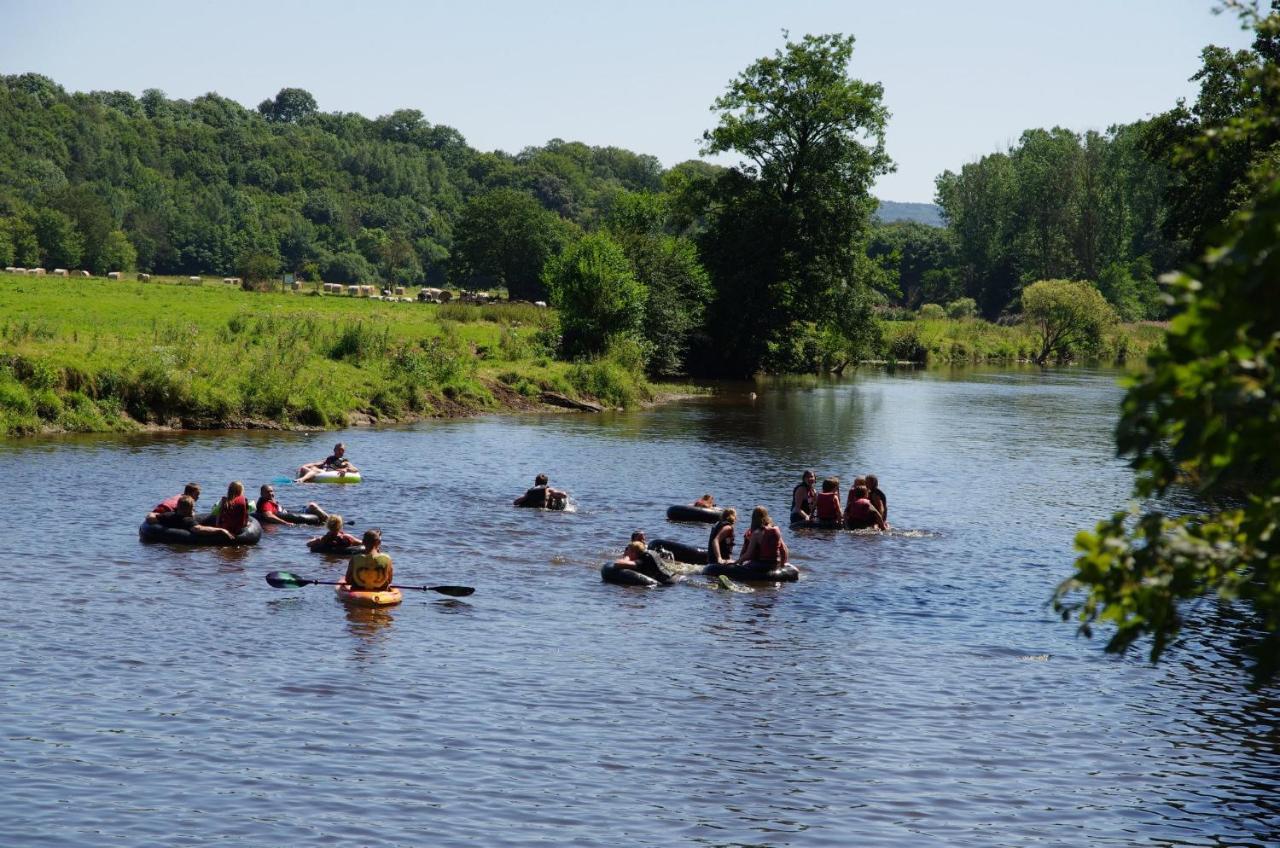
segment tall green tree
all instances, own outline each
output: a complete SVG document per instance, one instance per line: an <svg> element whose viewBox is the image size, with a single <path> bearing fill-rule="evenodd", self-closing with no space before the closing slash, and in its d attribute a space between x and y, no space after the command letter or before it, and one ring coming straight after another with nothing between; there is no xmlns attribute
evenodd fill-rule
<svg viewBox="0 0 1280 848"><path fill-rule="evenodd" d="M855 275L862 260L866 231L876 204L869 191L873 180L893 167L883 145L888 113L882 103L882 86L849 77L854 37L835 34L805 37L748 66L714 103L720 123L704 135L704 153L739 152L745 160L721 176L712 199L716 212L699 242L717 293L709 315L711 343L705 358L723 372L745 375L764 367L787 367L787 352L808 321L833 326L843 298L865 299L867 286Z"/></svg>
<svg viewBox="0 0 1280 848"><path fill-rule="evenodd" d="M69 269L76 268L80 263L83 252L83 239L71 218L65 214L54 209L41 209L35 214L34 231L40 247L40 260L45 267L50 268L59 267Z"/></svg>
<svg viewBox="0 0 1280 848"><path fill-rule="evenodd" d="M530 194L512 189L498 189L474 198L465 208L455 229L455 241L450 268L450 279L454 284L469 288L504 285L512 299L541 300L548 296L540 276L547 261L558 253L569 236L570 229L553 213L546 211Z"/></svg>

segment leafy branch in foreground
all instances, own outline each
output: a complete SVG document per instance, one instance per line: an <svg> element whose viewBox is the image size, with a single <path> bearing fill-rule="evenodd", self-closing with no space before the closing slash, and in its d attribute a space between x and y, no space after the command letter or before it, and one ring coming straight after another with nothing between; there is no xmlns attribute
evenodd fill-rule
<svg viewBox="0 0 1280 848"><path fill-rule="evenodd" d="M1252 202L1231 218L1219 237L1221 246L1207 252L1200 265L1168 278L1177 317L1171 322L1164 347L1151 354L1148 371L1129 385L1117 431L1118 452L1132 457L1136 472L1135 495L1149 504L1137 519L1122 513L1077 536L1076 572L1058 587L1052 603L1065 620L1075 614L1086 636L1099 621L1115 625L1107 650L1122 651L1144 636L1152 636L1150 658L1156 662L1184 626L1185 601L1205 596L1244 604L1256 618L1257 628L1242 637L1254 659L1255 683L1271 679L1280 667L1280 416L1280 64L1280 2L1272 2L1272 12L1263 19L1239 4L1230 4L1255 26L1255 62L1243 70L1236 90L1245 106L1205 133L1185 154L1213 158L1223 143L1250 147L1256 154L1247 176ZM1160 510L1158 499L1176 485L1189 486L1210 506L1204 514L1172 517Z"/></svg>

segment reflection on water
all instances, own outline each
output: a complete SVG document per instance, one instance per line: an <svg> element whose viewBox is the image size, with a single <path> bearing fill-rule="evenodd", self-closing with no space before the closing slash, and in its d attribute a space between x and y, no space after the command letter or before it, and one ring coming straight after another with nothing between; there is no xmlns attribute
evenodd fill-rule
<svg viewBox="0 0 1280 848"><path fill-rule="evenodd" d="M0 679L7 728L0 758L0 844L505 845L732 845L1271 845L1280 842L1280 708L1276 691L1249 693L1236 635L1255 625L1237 611L1206 604L1192 610L1198 628L1157 668L1080 640L1044 606L1056 582L1069 571L1073 533L1126 504L1132 481L1110 441L1119 397L1111 372L979 369L860 374L848 379L729 385L715 397L629 413L498 417L337 434L243 432L75 437L0 443L0 514L29 515L33 487L52 513L78 519L35 534L6 564L36 563L52 580L37 593L6 592L0 606L9 625ZM261 580L272 569L334 581L346 562L305 550L314 528L269 528L256 549L140 546L135 531L142 512L192 479L216 494L233 478L254 487L326 452L340 438L367 476L362 486L277 488L288 507L316 500L357 528L381 526L400 583L476 585L466 601L411 592L393 609L346 608L326 586L277 591ZM620 552L632 530L704 546L708 527L665 522L665 507L710 492L744 516L757 503L785 516L790 489L804 468L842 477L842 495L856 474L877 473L890 501L891 535L805 530L786 533L801 582L732 593L694 574L671 587L638 591L601 583L598 566ZM574 495L573 513L511 509L510 502L539 471Z"/></svg>

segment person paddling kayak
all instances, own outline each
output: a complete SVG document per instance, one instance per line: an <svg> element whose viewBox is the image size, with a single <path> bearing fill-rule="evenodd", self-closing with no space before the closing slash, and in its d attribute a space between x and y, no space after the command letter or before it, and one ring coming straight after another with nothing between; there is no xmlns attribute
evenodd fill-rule
<svg viewBox="0 0 1280 848"><path fill-rule="evenodd" d="M377 529L369 529L364 532L361 542L365 548L365 553L354 555L349 562L343 581L354 590L359 591L376 592L386 590L393 582L393 565L391 556L381 551L381 532Z"/></svg>

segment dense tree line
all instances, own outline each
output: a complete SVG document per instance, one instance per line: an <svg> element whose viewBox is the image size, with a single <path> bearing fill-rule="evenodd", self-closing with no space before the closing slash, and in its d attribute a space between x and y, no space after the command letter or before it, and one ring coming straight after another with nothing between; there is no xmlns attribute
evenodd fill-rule
<svg viewBox="0 0 1280 848"><path fill-rule="evenodd" d="M285 89L253 110L212 93L190 101L172 100L154 88L137 97L125 92L69 93L44 76L25 74L0 78L0 258L5 265L83 267L99 272L128 268L172 274L231 273L251 265L339 282L374 280L470 284L474 275L502 278L500 271L456 252L457 228L470 202L492 192L514 193L571 226L592 227L602 221L619 192L660 190L662 170L655 157L557 140L513 155L475 151L454 128L429 123L418 110L402 110L374 119L354 114L320 112L312 95L300 89Z"/></svg>

